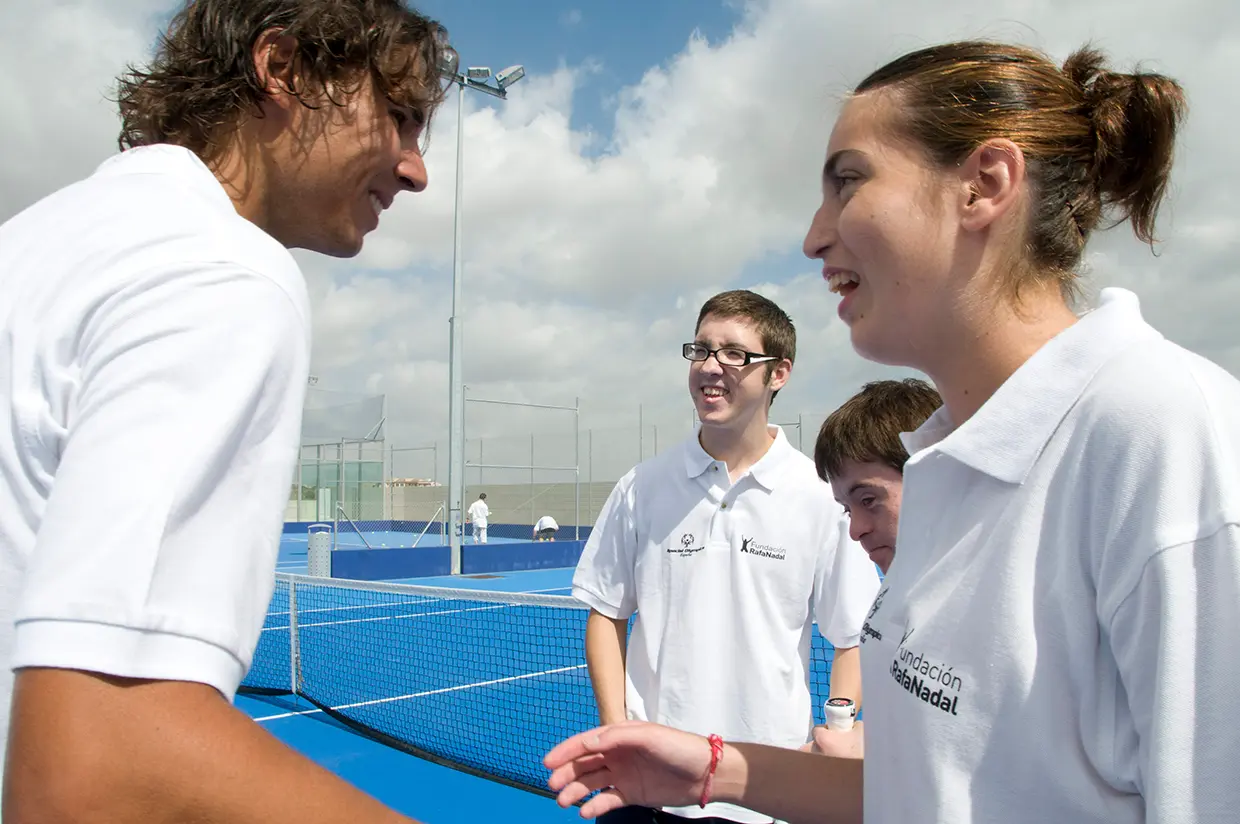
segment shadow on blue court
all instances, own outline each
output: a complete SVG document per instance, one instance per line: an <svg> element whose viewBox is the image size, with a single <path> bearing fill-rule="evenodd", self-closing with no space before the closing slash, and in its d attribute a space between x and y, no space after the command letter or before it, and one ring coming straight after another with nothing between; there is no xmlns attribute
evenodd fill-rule
<svg viewBox="0 0 1240 824"><path fill-rule="evenodd" d="M286 716L260 722L270 733L311 760L390 807L425 824L471 824L484 821L505 821L514 824L535 824L539 822L581 822L577 808L562 809L551 799L476 777L397 750L361 736L324 714ZM240 695L236 706L257 720L310 708L309 703L288 697L262 698Z"/></svg>

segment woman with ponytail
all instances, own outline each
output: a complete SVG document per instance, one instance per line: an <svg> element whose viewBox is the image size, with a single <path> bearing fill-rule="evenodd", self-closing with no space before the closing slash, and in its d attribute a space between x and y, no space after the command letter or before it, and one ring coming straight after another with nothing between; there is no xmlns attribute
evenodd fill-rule
<svg viewBox="0 0 1240 824"><path fill-rule="evenodd" d="M1092 232L1127 221L1139 240L1152 245L1186 103L1182 87L1162 74L1112 72L1098 50L1082 48L1059 67L1031 48L965 41L908 53L864 79L843 107L831 137L823 174L823 200L805 240L805 254L819 261L857 352L874 361L918 369L932 378L945 403L918 431L908 434L897 554L862 634L866 722L815 739L828 757L726 742L718 753L705 739L646 725L617 725L571 738L547 756L554 786L568 802L602 789L582 810L587 815L615 804L685 801L703 790L791 822L860 821L867 824L1218 823L1235 820L1240 804L1240 737L1231 732L1240 703L1240 660L1233 654L1240 621L1240 383L1219 367L1170 342L1144 321L1133 293L1107 288L1090 311L1079 311L1078 267Z"/></svg>

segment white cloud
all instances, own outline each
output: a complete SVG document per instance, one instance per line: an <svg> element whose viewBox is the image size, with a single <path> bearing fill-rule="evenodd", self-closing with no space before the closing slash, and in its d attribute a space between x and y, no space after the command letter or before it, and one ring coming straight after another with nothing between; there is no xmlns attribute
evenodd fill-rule
<svg viewBox="0 0 1240 824"><path fill-rule="evenodd" d="M635 426L639 403L645 420L683 431L691 420L678 344L689 337L700 301L723 287L751 286L777 298L795 315L800 339L795 378L776 403L776 419L805 415L807 431L865 380L893 372L858 359L810 262L789 262L817 203L817 175L834 111L845 91L884 60L933 41L974 36L1014 39L1047 49L1058 58L1091 39L1126 67L1137 60L1177 77L1187 87L1191 106L1157 258L1121 227L1095 239L1088 283L1127 285L1141 294L1149 318L1170 337L1240 373L1240 335L1232 318L1240 304L1240 204L1234 192L1240 157L1230 146L1237 124L1230 85L1240 54L1240 7L1228 0L1191 0L1175 4L1145 1L992 0L939 5L903 0L877 4L837 0L771 0L747 4L736 31L714 46L686 31L685 49L649 70L617 97L611 134L573 132L572 110L594 65L568 66L514 85L505 104L467 94L464 209L465 376L475 395L562 405L581 397L584 427ZM388 392L388 437L407 446L446 438L456 97L438 114L428 160L432 186L423 195L400 198L358 258L344 262L300 254L315 301L315 371L327 387ZM74 4L26 4L0 35L0 70L9 116L0 142L0 218L83 174L113 150L117 119L103 95L124 61L142 58L160 6L81 0ZM471 409L471 435L560 427L554 416Z"/></svg>

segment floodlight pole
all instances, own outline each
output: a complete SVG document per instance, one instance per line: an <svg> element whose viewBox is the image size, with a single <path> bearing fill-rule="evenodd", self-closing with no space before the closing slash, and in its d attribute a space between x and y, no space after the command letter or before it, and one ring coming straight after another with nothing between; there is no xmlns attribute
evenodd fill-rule
<svg viewBox="0 0 1240 824"><path fill-rule="evenodd" d="M450 571L454 576L462 572L461 531L463 524L463 506L465 479L464 436L463 334L461 318L463 254L462 248L463 134L464 89L471 88L500 99L506 99L506 88L524 75L524 69L518 66L503 71L497 77L498 87L488 85L485 80L491 76L490 69L469 69L462 71L455 51L451 50L450 60L441 70L442 76L459 87L457 121L455 193L454 198L454 253L452 305L450 321L449 394L448 504L447 511L451 563Z"/></svg>
<svg viewBox="0 0 1240 824"><path fill-rule="evenodd" d="M460 529L462 524L463 474L458 465L464 455L462 343L461 319L458 314L462 299L461 275L463 266L461 225L462 221L463 157L463 116L465 83L460 81L458 97L454 217L454 258L450 328L449 377L450 388L449 411L448 489L449 493L448 517L451 552L451 574L456 575L461 573L461 540Z"/></svg>

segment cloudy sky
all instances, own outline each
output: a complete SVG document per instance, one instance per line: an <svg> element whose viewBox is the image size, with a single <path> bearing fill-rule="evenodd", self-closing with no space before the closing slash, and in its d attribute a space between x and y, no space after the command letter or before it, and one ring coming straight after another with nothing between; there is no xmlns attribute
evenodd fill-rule
<svg viewBox="0 0 1240 824"><path fill-rule="evenodd" d="M868 364L854 354L816 267L798 252L818 197L818 175L832 119L845 90L878 65L907 50L941 40L980 36L1013 40L1043 48L1060 60L1088 39L1107 50L1119 67L1143 66L1170 74L1186 85L1191 107L1156 258L1123 227L1096 237L1088 261L1088 284L1132 287L1141 297L1147 317L1169 337L1240 374L1240 152L1235 151L1235 67L1240 64L1240 5L1231 0L988 0L937 4L911 0L632 0L588 3L427 0L420 7L447 25L466 65L526 65L528 73L504 102L466 94L464 194L465 379L475 396L558 405L581 402L581 425L601 440L635 441L638 418L658 426L660 448L685 432L692 420L679 344L689 338L700 302L722 288L753 287L785 305L799 328L799 355L792 381L775 405L775 419L805 422L807 447L821 418L868 379L901 373ZM388 442L408 447L446 440L456 96L433 124L427 192L400 198L358 258L340 261L299 253L314 303L314 371L322 388L387 394ZM0 81L6 112L0 138L0 220L91 170L114 150L118 119L107 97L125 62L142 60L174 5L166 0L41 0L35 3L6 2L0 34ZM469 438L566 430L572 417L470 406Z"/></svg>

